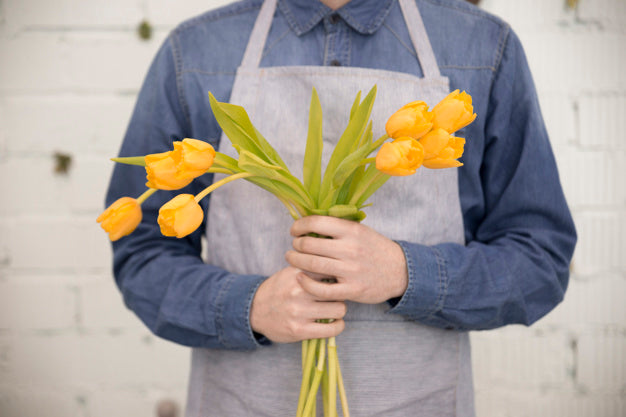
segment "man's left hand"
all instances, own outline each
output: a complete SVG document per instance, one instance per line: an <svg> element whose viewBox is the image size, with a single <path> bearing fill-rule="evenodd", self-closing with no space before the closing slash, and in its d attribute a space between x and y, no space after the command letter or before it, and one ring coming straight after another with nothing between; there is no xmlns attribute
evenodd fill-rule
<svg viewBox="0 0 626 417"><path fill-rule="evenodd" d="M307 272L297 276L303 289L321 300L343 301L347 300L369 304L378 304L391 298L403 296L408 284L406 260L402 249L398 244L368 227L353 221L323 216L308 216L295 221L291 229L294 250L287 252L286 259L293 266ZM335 278L337 283L320 282L322 278ZM329 238L306 236L312 233Z"/></svg>

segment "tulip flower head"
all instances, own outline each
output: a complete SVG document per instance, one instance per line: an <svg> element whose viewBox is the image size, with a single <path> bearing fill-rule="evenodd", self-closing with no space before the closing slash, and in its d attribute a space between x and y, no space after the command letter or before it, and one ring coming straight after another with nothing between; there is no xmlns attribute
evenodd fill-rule
<svg viewBox="0 0 626 417"><path fill-rule="evenodd" d="M111 241L116 241L122 237L128 235L134 231L142 219L142 212L139 204L136 199L129 197L122 197L109 206L96 220L108 234Z"/></svg>
<svg viewBox="0 0 626 417"><path fill-rule="evenodd" d="M456 160L461 157L464 151L465 138L450 136L447 144L436 156L427 159L425 158L423 163L424 167L431 169L437 169L459 167L464 164Z"/></svg>
<svg viewBox="0 0 626 417"><path fill-rule="evenodd" d="M187 236L196 230L202 222L204 215L203 209L195 200L193 195L189 194L179 194L160 208L157 221L160 226L161 233L166 236L173 236L180 238Z"/></svg>
<svg viewBox="0 0 626 417"><path fill-rule="evenodd" d="M182 141L178 141L174 142L174 151L172 151L172 157L175 162L177 171L175 175L177 179L193 179L204 174L212 166L216 152L212 145L200 140L187 138Z"/></svg>
<svg viewBox="0 0 626 417"><path fill-rule="evenodd" d="M473 112L472 97L464 91L455 90L435 106L432 111L434 115L433 124L433 129L440 128L445 130L449 133L453 133L473 122L477 115Z"/></svg>
<svg viewBox="0 0 626 417"><path fill-rule="evenodd" d="M414 101L404 106L394 113L388 120L385 126L387 134L390 138L396 139L402 137L410 137L414 139L418 139L428 132L432 126L433 114L428 111L428 107L424 101Z"/></svg>
<svg viewBox="0 0 626 417"><path fill-rule="evenodd" d="M424 148L418 141L410 137L400 137L391 142L384 143L381 147L376 156L376 168L383 173L393 176L405 176L414 174L422 164L424 156Z"/></svg>
<svg viewBox="0 0 626 417"><path fill-rule="evenodd" d="M176 160L173 158L174 151L160 153L147 155L145 157L147 180L146 187L164 190L176 190L184 187L193 181L193 178L180 178L176 175L178 173Z"/></svg>

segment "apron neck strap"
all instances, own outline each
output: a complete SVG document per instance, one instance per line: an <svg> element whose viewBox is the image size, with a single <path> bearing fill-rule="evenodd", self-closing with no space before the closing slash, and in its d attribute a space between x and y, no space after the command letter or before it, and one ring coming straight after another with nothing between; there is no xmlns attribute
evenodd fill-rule
<svg viewBox="0 0 626 417"><path fill-rule="evenodd" d="M420 13L417 7L415 0L398 0L412 42L425 78L440 78L439 68ZM249 69L258 68L261 60L263 51L276 8L277 0L265 0L262 5L249 39L242 61L241 67Z"/></svg>
<svg viewBox="0 0 626 417"><path fill-rule="evenodd" d="M427 33L420 13L415 0L399 0L399 2L407 28L425 78L440 78L439 68Z"/></svg>

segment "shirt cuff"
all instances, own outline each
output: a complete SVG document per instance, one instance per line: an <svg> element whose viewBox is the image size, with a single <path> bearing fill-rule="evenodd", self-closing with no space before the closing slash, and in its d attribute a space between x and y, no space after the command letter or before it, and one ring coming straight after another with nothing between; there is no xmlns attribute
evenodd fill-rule
<svg viewBox="0 0 626 417"><path fill-rule="evenodd" d="M243 275L231 274L221 289L216 300L217 306L217 315L216 324L219 342L225 349L240 350L251 350L270 343L266 338L256 339L250 324L250 313L252 301L259 286L267 277L256 275Z"/></svg>
<svg viewBox="0 0 626 417"><path fill-rule="evenodd" d="M397 241L404 253L407 262L408 278L408 285L406 291L400 298L389 300L389 304L393 307L387 312L404 316L414 320L432 324L437 321L434 315L441 311L444 302L448 280L445 260L437 249L433 247L401 241Z"/></svg>

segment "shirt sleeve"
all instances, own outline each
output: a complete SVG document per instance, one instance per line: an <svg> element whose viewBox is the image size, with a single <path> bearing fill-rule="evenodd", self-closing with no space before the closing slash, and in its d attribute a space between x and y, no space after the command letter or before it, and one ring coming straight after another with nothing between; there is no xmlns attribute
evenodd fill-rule
<svg viewBox="0 0 626 417"><path fill-rule="evenodd" d="M400 299L391 300L391 313L400 314L425 324L442 328L464 330L489 329L515 323L530 325L555 307L563 298L569 278L569 265L576 241L575 228L562 191L555 162L539 107L534 86L522 47L514 33L510 32L491 87L485 130L485 145L480 172L485 210L483 218L470 231L466 220L467 245L448 243L429 246L399 241L407 259L409 280L407 291Z"/></svg>
<svg viewBox="0 0 626 417"><path fill-rule="evenodd" d="M142 204L143 218L135 232L113 243L113 261L115 279L126 304L156 335L187 346L235 349L253 349L259 345L250 327L249 312L256 289L265 278L257 275L237 275L204 263L201 258L201 240L204 222L195 233L181 239L162 236L157 221L159 207L179 193L196 194L199 190L195 180L190 186L174 192L159 191ZM136 156L172 150L172 141L185 139L191 130L185 103L178 81L179 71L171 35L163 44L149 70L142 87L119 156ZM107 206L121 196L137 197L146 190L145 170L140 167L117 164L113 173L106 199ZM205 198L202 203L206 213L208 203Z"/></svg>

